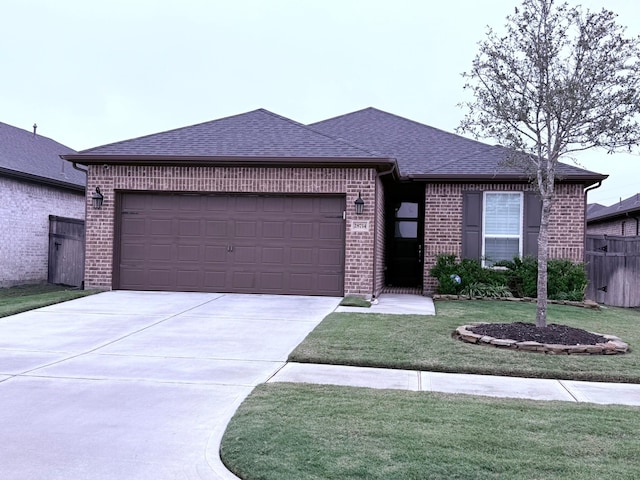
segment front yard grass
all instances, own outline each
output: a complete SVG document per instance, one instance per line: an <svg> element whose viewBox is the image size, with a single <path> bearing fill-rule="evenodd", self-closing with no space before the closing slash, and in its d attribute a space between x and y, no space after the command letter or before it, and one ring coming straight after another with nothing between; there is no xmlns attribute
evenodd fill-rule
<svg viewBox="0 0 640 480"><path fill-rule="evenodd" d="M535 321L535 304L493 301L449 301L436 303L437 316L363 314L359 313L334 313L325 318L320 324L290 355L289 361L296 362L353 365L430 371L615 382L640 383L640 311L620 308L605 308L600 311L560 305L549 305L548 312L549 323L564 324L600 333L613 334L630 344L630 352L623 355L570 355L548 355L507 350L465 343L451 338L451 334L456 327L476 321L494 322Z"/></svg>
<svg viewBox="0 0 640 480"><path fill-rule="evenodd" d="M90 295L99 292L96 290L80 290L62 286L47 284L39 285L25 285L0 289L0 317L8 316L34 309Z"/></svg>
<svg viewBox="0 0 640 480"><path fill-rule="evenodd" d="M497 399L428 393L313 385L276 383L259 385L237 411L222 440L221 458L230 470L244 480L383 479L555 479L578 478L585 480L603 478L640 479L640 463L636 460L640 435L640 409L629 407Z"/></svg>

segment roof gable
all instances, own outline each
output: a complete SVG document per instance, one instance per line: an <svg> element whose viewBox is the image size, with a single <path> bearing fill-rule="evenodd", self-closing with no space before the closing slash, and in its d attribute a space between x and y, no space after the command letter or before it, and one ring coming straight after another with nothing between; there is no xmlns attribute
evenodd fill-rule
<svg viewBox="0 0 640 480"><path fill-rule="evenodd" d="M509 155L510 151L500 146L493 146L432 127L389 113L370 107L359 111L311 124L312 127L326 133L369 148L381 154L385 154L397 159L401 175L411 177L451 178L456 177L517 177L526 178L524 172L518 168L506 166L505 161ZM599 174L561 163L558 168L558 175L567 177L606 178Z"/></svg>
<svg viewBox="0 0 640 480"><path fill-rule="evenodd" d="M181 128L119 142L93 148L79 152L81 156L93 155L98 156L125 156L212 157L319 158L381 158L366 149L341 140L289 119L263 109L250 112Z"/></svg>
<svg viewBox="0 0 640 480"><path fill-rule="evenodd" d="M84 187L86 182L85 174L73 168L70 162L61 159L59 155L75 153L72 149L49 138L0 122L0 171L7 175L27 178L37 181L52 182L56 184L78 187Z"/></svg>

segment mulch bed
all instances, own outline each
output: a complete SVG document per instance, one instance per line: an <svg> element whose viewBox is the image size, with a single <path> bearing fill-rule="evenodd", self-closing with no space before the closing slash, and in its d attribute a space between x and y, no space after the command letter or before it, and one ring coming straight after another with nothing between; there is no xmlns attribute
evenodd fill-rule
<svg viewBox="0 0 640 480"><path fill-rule="evenodd" d="M580 329L563 325L553 324L549 324L545 327L541 328L536 327L534 323L516 322L511 323L493 323L478 325L468 329L475 334L485 335L499 339L515 340L519 342L528 341L533 341L545 344L572 345L594 345L607 342L605 338L599 335Z"/></svg>

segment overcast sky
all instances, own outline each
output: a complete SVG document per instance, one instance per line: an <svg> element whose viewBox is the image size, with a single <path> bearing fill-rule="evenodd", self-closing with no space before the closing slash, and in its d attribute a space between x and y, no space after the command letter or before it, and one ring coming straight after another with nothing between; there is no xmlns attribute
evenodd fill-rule
<svg viewBox="0 0 640 480"><path fill-rule="evenodd" d="M520 0L107 0L100 2L81 0L2 0L0 19L0 121L29 130L37 122L38 133L78 150L263 108L306 124L371 106L452 132L459 124L465 112L456 105L467 98L460 73L468 70L489 25L499 30ZM577 158L583 168L611 175L601 188L589 194L589 201L607 205L640 192L640 156L592 151ZM636 0L570 0L593 10L605 7L619 14L619 23L627 26L629 35L640 35L640 3Z"/></svg>

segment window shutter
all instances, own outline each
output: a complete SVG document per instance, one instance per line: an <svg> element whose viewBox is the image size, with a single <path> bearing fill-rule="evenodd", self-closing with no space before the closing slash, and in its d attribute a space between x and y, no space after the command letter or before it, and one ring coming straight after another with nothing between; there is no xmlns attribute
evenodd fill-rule
<svg viewBox="0 0 640 480"><path fill-rule="evenodd" d="M540 196L535 192L525 192L524 197L524 209L523 227L524 231L523 246L523 255L528 255L537 256L538 250L537 243L541 220L541 214L542 202Z"/></svg>
<svg viewBox="0 0 640 480"><path fill-rule="evenodd" d="M474 191L463 192L462 229L462 258L477 259L481 259L482 225L482 192Z"/></svg>

